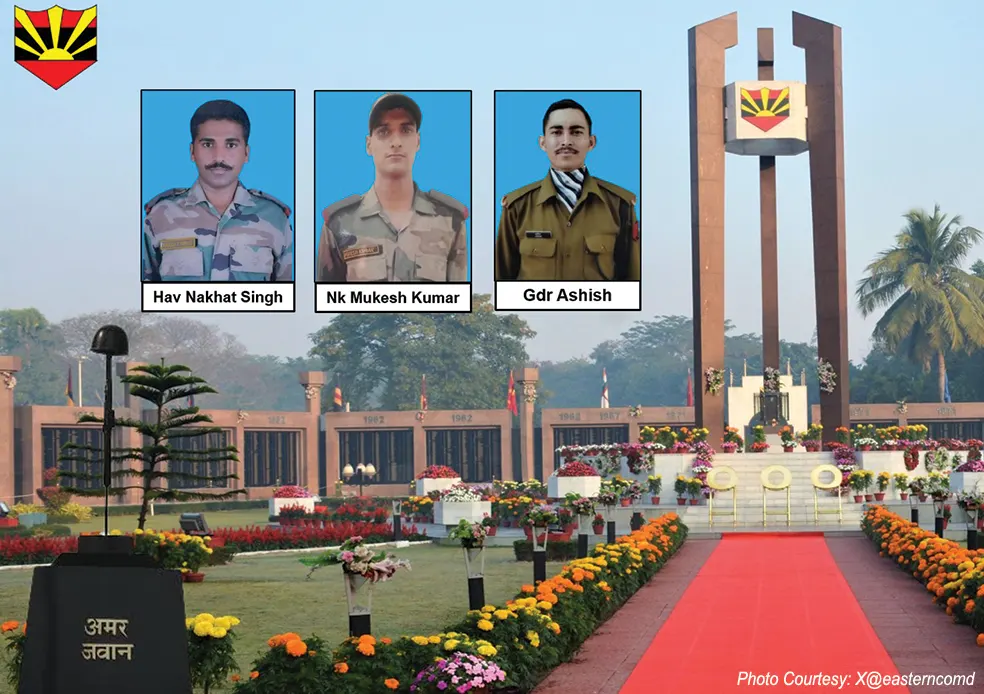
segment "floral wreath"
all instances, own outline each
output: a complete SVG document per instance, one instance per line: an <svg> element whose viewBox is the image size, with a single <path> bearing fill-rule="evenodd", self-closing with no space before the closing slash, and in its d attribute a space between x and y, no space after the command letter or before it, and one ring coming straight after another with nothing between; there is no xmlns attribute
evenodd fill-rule
<svg viewBox="0 0 984 694"><path fill-rule="evenodd" d="M781 389L780 373L778 369L771 367L765 367L763 379L763 391L770 393L778 393Z"/></svg>
<svg viewBox="0 0 984 694"><path fill-rule="evenodd" d="M831 393L836 389L837 378L837 374L832 364L822 358L818 357L817 364L817 369L820 392Z"/></svg>
<svg viewBox="0 0 984 694"><path fill-rule="evenodd" d="M718 369L714 367L707 367L704 372L705 384L705 392L713 395L717 395L723 387L724 383L724 373L722 369Z"/></svg>

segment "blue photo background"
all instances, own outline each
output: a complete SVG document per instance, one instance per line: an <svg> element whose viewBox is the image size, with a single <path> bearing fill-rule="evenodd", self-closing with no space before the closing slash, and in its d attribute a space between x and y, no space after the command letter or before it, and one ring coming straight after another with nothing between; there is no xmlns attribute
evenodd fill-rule
<svg viewBox="0 0 984 694"><path fill-rule="evenodd" d="M251 129L249 140L250 156L241 173L241 182L248 188L262 190L291 207L291 224L296 236L295 209L295 99L294 91L259 91L239 90L217 91L197 90L191 91L153 90L142 92L141 211L140 224L141 234L144 217L143 205L167 189L191 187L197 178L197 170L190 156L191 133L190 120L197 108L207 101L222 99L230 100L242 107L249 117ZM295 239L295 267L298 259Z"/></svg>
<svg viewBox="0 0 984 694"><path fill-rule="evenodd" d="M315 250L319 241L323 222L322 211L330 205L354 194L364 194L372 187L375 176L373 160L366 152L369 114L373 103L386 92L344 91L319 92L315 93ZM414 160L413 177L423 192L432 189L450 196L471 209L471 93L466 91L403 92L418 104L422 113L420 150ZM469 216L466 225L469 260L468 281L471 281L471 220Z"/></svg>
<svg viewBox="0 0 984 694"><path fill-rule="evenodd" d="M501 199L510 192L544 178L550 167L547 155L539 146L537 138L543 134L542 121L547 108L554 102L564 99L574 99L586 109L592 120L592 134L597 136L596 148L587 154L586 165L591 174L635 193L637 198L636 209L637 218L641 219L640 207L641 193L641 91L573 92L537 92L500 91L495 94L495 227L497 231L502 210Z"/></svg>

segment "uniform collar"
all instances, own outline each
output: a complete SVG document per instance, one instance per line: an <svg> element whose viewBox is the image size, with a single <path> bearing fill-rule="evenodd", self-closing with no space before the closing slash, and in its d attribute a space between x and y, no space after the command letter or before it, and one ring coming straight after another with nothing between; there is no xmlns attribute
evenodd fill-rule
<svg viewBox="0 0 984 694"><path fill-rule="evenodd" d="M541 205L549 200L558 196L557 191L549 171L541 183L540 189L536 199L536 204ZM585 177L582 187L582 194L578 201L585 198L590 193L602 198L601 190L593 176L586 170Z"/></svg>
<svg viewBox="0 0 984 694"><path fill-rule="evenodd" d="M255 199L242 184L238 181L236 191L231 202L239 207L250 207L255 205ZM186 199L189 205L196 205L203 202L208 202L206 195L199 179L197 179L187 195Z"/></svg>
<svg viewBox="0 0 984 694"><path fill-rule="evenodd" d="M363 196L357 212L361 218L365 218L382 213L382 208L374 188L370 188ZM433 204L415 183L414 186L414 197L412 207L415 212L427 215L433 216L437 215L437 210Z"/></svg>

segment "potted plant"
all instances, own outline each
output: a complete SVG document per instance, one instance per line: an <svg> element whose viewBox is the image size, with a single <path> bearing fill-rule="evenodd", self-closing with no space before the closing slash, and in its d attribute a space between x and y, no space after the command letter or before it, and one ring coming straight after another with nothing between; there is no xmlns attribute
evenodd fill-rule
<svg viewBox="0 0 984 694"><path fill-rule="evenodd" d="M873 493L868 492L874 483L874 475L872 471L863 469L858 471L864 479L864 498L866 502L872 502L874 499Z"/></svg>
<svg viewBox="0 0 984 694"><path fill-rule="evenodd" d="M624 488L622 493L621 504L623 507L627 507L637 502L641 498L643 491L643 487L638 482L632 481Z"/></svg>
<svg viewBox="0 0 984 694"><path fill-rule="evenodd" d="M487 536L491 537L496 536L498 527L500 523L500 521L497 515L491 515L485 514L481 522L482 525L485 529Z"/></svg>
<svg viewBox="0 0 984 694"><path fill-rule="evenodd" d="M268 503L268 514L271 518L279 516L282 509L289 506L300 507L304 509L307 514L313 512L315 504L315 498L306 488L296 485L286 485L274 487L273 496Z"/></svg>
<svg viewBox="0 0 984 694"><path fill-rule="evenodd" d="M796 439L792 426L786 425L781 428L779 432L782 444L783 450L786 453L790 453L794 452L796 444Z"/></svg>
<svg viewBox="0 0 984 694"><path fill-rule="evenodd" d="M576 528L576 521L575 516L571 509L563 506L556 509L559 524L562 532L566 534L570 534L574 532Z"/></svg>
<svg viewBox="0 0 984 694"><path fill-rule="evenodd" d="M677 503L680 507L686 505L686 499L688 488L688 479L682 475L678 475L674 484L674 489L677 495Z"/></svg>
<svg viewBox="0 0 984 694"><path fill-rule="evenodd" d="M448 538L454 540L458 540L463 548L468 549L474 549L483 547L486 538L488 534L484 521L474 523L462 518L458 524L449 531Z"/></svg>
<svg viewBox="0 0 984 694"><path fill-rule="evenodd" d="M854 492L854 499L855 503L862 503L864 499L864 492L868 485L869 484L862 470L856 470L851 472L848 479L849 485Z"/></svg>
<svg viewBox="0 0 984 694"><path fill-rule="evenodd" d="M605 527L605 520L601 513L595 515L592 524L592 528L595 535L602 535L604 531Z"/></svg>
<svg viewBox="0 0 984 694"><path fill-rule="evenodd" d="M878 492L876 492L874 496L876 501L884 501L885 493L891 482L891 473L884 471L877 476L877 482Z"/></svg>
<svg viewBox="0 0 984 694"><path fill-rule="evenodd" d="M493 683L504 682L507 674L495 663L478 656L460 652L456 652L446 658L440 658L417 674L410 688L414 694L445 694L449 692L457 692L475 694L481 694L492 690Z"/></svg>
<svg viewBox="0 0 984 694"><path fill-rule="evenodd" d="M850 430L846 427L842 426L835 429L836 440L843 445L849 445L851 437Z"/></svg>
<svg viewBox="0 0 984 694"><path fill-rule="evenodd" d="M799 434L799 438L801 443L808 452L817 452L821 450L821 441L823 430L822 424L818 423L809 424L807 431Z"/></svg>
<svg viewBox="0 0 984 694"><path fill-rule="evenodd" d="M917 495L918 500L924 503L927 499L927 495L924 490L924 486L926 483L926 476L917 476L912 479L909 486L912 493Z"/></svg>
<svg viewBox="0 0 984 694"><path fill-rule="evenodd" d="M415 491L417 496L426 496L434 492L442 491L450 487L461 483L461 477L455 470L447 466L439 465L433 465L424 469L415 479Z"/></svg>
<svg viewBox="0 0 984 694"><path fill-rule="evenodd" d="M736 427L726 426L722 441L722 450L726 453L732 453L741 452L744 447L744 440Z"/></svg>
<svg viewBox="0 0 984 694"><path fill-rule="evenodd" d="M299 505L288 505L280 507L279 518L279 524L282 526L290 526L299 525L307 513L306 506Z"/></svg>
<svg viewBox="0 0 984 694"><path fill-rule="evenodd" d="M534 537L534 531L537 537L536 543L540 543L546 535L547 528L551 525L555 525L559 523L559 518L556 512L552 507L544 505L532 506L521 521L528 540L532 542ZM541 535L540 528L544 531Z"/></svg>
<svg viewBox="0 0 984 694"><path fill-rule="evenodd" d="M955 492L959 492L976 488L978 484L984 482L984 462L979 459L971 460L968 454L968 460L958 465L950 475L950 489Z"/></svg>
<svg viewBox="0 0 984 694"><path fill-rule="evenodd" d="M183 581L187 583L201 583L206 575L198 570L206 563L213 550L208 546L206 538L181 534L176 536L177 546L172 552L176 563L181 562L177 568L181 571Z"/></svg>
<svg viewBox="0 0 984 694"><path fill-rule="evenodd" d="M651 503L654 505L659 505L660 501L660 495L662 487L662 480L661 475L650 475L647 480L648 484L648 489L651 496Z"/></svg>
<svg viewBox="0 0 984 694"><path fill-rule="evenodd" d="M599 494L601 483L601 476L594 467L580 460L576 460L564 463L548 480L548 497L554 499L564 499L569 494L574 493L581 497L594 497Z"/></svg>
<svg viewBox="0 0 984 694"><path fill-rule="evenodd" d="M896 473L893 477L893 485L901 500L907 500L909 496L909 484L908 475L905 473Z"/></svg>
<svg viewBox="0 0 984 694"><path fill-rule="evenodd" d="M565 503L577 520L577 527L586 527L587 519L591 517L595 512L595 506L593 500L585 497L580 497L575 494L569 494L566 499Z"/></svg>
<svg viewBox="0 0 984 694"><path fill-rule="evenodd" d="M750 452L755 453L764 453L769 449L769 445L766 441L766 439L763 425L756 425L753 429L753 443L752 441Z"/></svg>
<svg viewBox="0 0 984 694"><path fill-rule="evenodd" d="M687 480L687 492L690 498L690 505L698 505L703 492L703 481L697 478L692 478Z"/></svg>

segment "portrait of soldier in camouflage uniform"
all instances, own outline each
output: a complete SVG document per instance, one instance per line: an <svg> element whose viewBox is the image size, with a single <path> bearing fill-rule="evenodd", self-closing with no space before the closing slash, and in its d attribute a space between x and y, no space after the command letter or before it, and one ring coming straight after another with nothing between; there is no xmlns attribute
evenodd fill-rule
<svg viewBox="0 0 984 694"><path fill-rule="evenodd" d="M366 193L353 195L331 205L322 212L323 221L317 253L316 282L467 282L468 258L466 225L467 207L449 196L434 190L424 192L413 179L413 163L421 145L420 131L422 114L416 102L405 94L390 93L378 98L370 111L365 151L373 159L375 170L374 184Z"/></svg>
<svg viewBox="0 0 984 694"><path fill-rule="evenodd" d="M198 178L190 188L174 188L158 195L144 205L143 250L143 281L174 281L183 282L238 281L245 282L292 281L294 238L288 206L267 193L245 187L240 180L240 173L249 159L250 120L244 109L230 100L214 100L201 105L192 116L190 154L198 172Z"/></svg>

